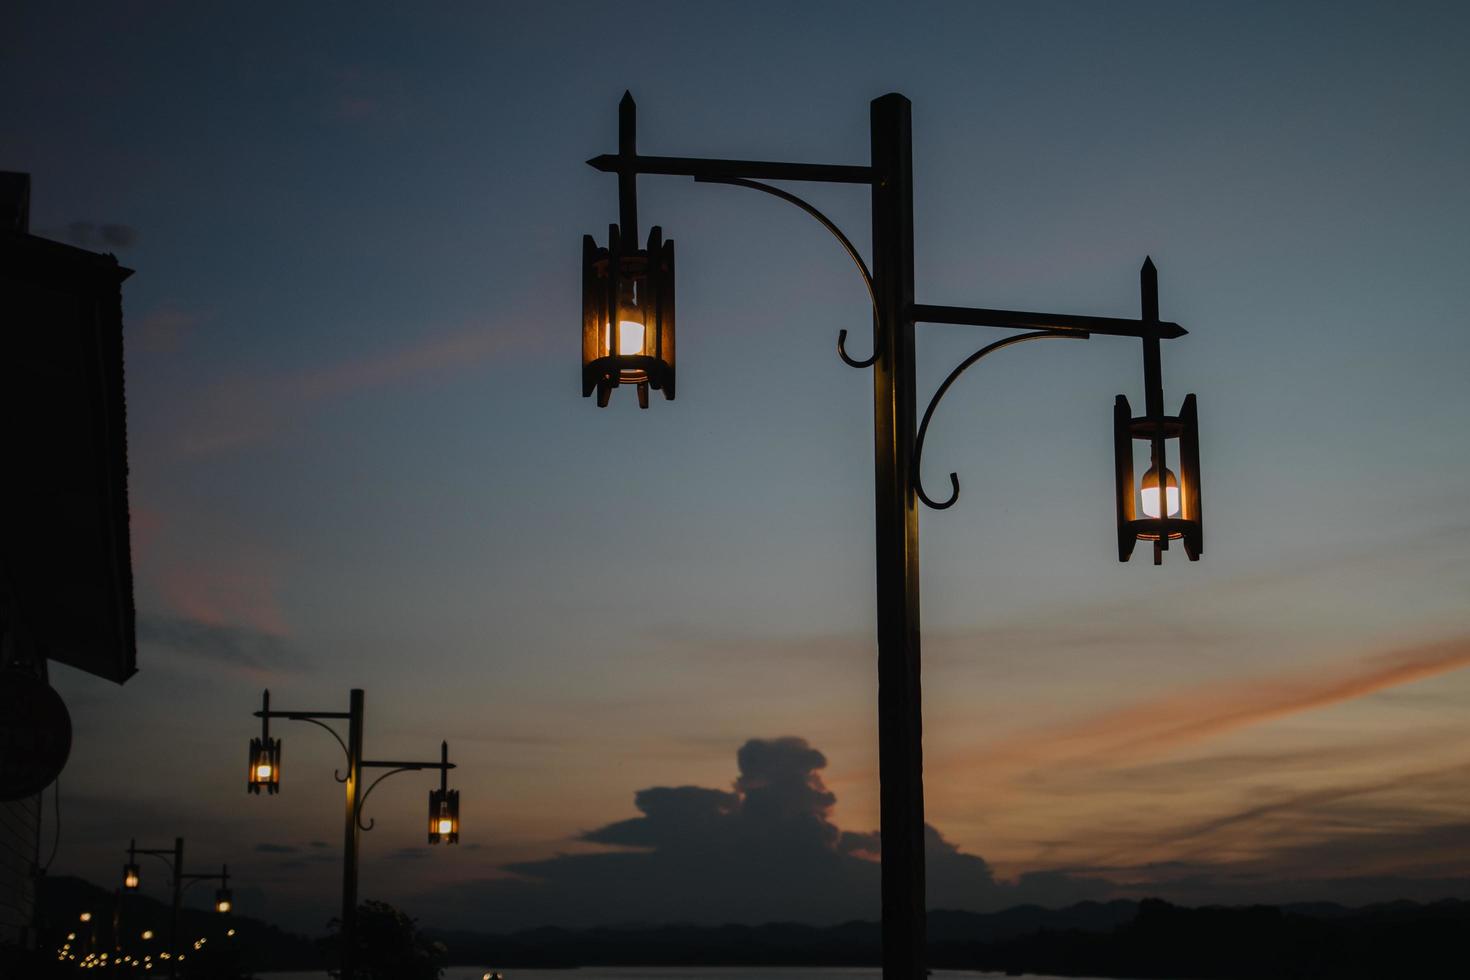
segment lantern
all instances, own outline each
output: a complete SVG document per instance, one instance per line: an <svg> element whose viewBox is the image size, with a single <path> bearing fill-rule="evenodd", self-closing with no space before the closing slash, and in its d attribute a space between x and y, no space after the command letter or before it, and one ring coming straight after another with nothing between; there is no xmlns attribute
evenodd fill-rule
<svg viewBox="0 0 1470 980"><path fill-rule="evenodd" d="M264 787L270 796L279 792L281 740L269 737L270 704L269 691L263 691L261 718L262 722L262 737L251 739L248 759L247 792L258 795Z"/></svg>
<svg viewBox="0 0 1470 980"><path fill-rule="evenodd" d="M448 762L447 741L441 744L441 788L430 791L428 813L428 843L437 844L443 840L450 844L458 844L459 834L459 790L448 790L447 784Z"/></svg>
<svg viewBox="0 0 1470 980"><path fill-rule="evenodd" d="M635 239L625 242L619 225L610 225L608 248L598 247L591 235L583 238L583 271L582 382L584 397L596 392L598 407L607 406L612 389L622 385L635 385L640 408L648 408L649 389L660 390L669 401L675 398L674 242L663 240L660 227L651 229L646 249L639 250Z"/></svg>
<svg viewBox="0 0 1470 980"><path fill-rule="evenodd" d="M281 740L271 738L266 735L261 738L250 739L247 791L253 794L259 794L263 788L271 795L279 792Z"/></svg>
<svg viewBox="0 0 1470 980"><path fill-rule="evenodd" d="M1138 540L1153 542L1154 564L1162 564L1162 554L1171 540L1181 540L1190 561L1202 556L1202 524L1196 395L1188 394L1178 416L1148 415L1133 417L1128 399L1121 394L1116 397L1114 413L1115 462L1119 560L1128 561ZM1150 465L1136 486L1134 482L1134 441L1145 442L1149 447ZM1169 443L1177 444L1177 474L1169 465Z"/></svg>
<svg viewBox="0 0 1470 980"><path fill-rule="evenodd" d="M429 796L429 814L428 843L437 844L443 840L450 844L458 843L459 833L459 790L436 789L431 790Z"/></svg>
<svg viewBox="0 0 1470 980"><path fill-rule="evenodd" d="M129 863L125 864L124 873L124 888L129 891L137 891L140 886L140 871L138 865L130 861Z"/></svg>
<svg viewBox="0 0 1470 980"><path fill-rule="evenodd" d="M226 914L230 912L232 908L232 900L231 891L227 888L222 887L216 891L216 896L215 909L217 913Z"/></svg>

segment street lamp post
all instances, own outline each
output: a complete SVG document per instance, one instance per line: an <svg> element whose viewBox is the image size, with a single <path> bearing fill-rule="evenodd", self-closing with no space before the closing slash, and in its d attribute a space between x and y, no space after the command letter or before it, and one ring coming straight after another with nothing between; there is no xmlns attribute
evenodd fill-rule
<svg viewBox="0 0 1470 980"><path fill-rule="evenodd" d="M447 742L442 743L440 761L400 761L363 759L364 715L364 690L351 688L347 712L308 712L271 710L269 690L263 692L262 709L253 714L262 719L262 737L251 740L247 790L258 795L263 789L272 795L279 791L281 761L281 740L269 737L269 721L273 718L310 722L324 729L336 739L346 755L346 776L334 771L334 777L345 786L344 851L341 923L341 980L355 980L358 869L361 832L371 830L376 822L361 823L361 814L368 795L377 784L392 775L405 771L438 770L441 774L441 789L430 794L431 823L430 844L445 840L450 844L458 843L459 825L458 792L447 789L447 772L457 767L448 761ZM363 790L361 782L363 769L387 770ZM327 721L345 718L348 728L346 741ZM436 815L443 800L443 834L434 833Z"/></svg>
<svg viewBox="0 0 1470 980"><path fill-rule="evenodd" d="M837 238L864 278L873 306L873 355L857 361L846 350L846 330L839 332L837 354L852 368L873 367L883 973L885 980L922 980L925 974L925 893L920 654L918 503L944 510L958 499L959 479L950 473L951 493L944 501L931 498L923 489L920 468L924 436L940 400L960 374L986 355L1032 339L1087 339L1094 334L1142 339L1147 413L1135 419L1121 394L1114 411L1119 559L1127 561L1137 540L1152 541L1156 565L1171 541L1181 539L1191 561L1202 553L1195 400L1190 394L1179 417L1164 415L1159 341L1185 335L1183 327L1158 317L1156 272L1150 259L1142 266L1142 316L1133 319L928 305L915 300L910 102L900 94L888 94L871 103L871 158L868 166L782 163L638 155L636 144L636 107L627 92L619 105L619 151L586 162L618 177L619 225L612 226L606 250L583 238L583 392L605 407L615 387L635 385L641 407L647 408L649 387L674 398L673 245L655 225L645 250L639 250L636 180L638 174L675 175L762 191L803 209ZM915 375L916 323L960 324L1022 331L988 344L956 367L935 393L919 421ZM871 188L872 272L845 234L813 205L765 180L866 184ZM1148 444L1150 467L1140 486L1133 485L1133 442ZM1179 440L1181 464L1178 478L1166 465L1168 440Z"/></svg>
<svg viewBox="0 0 1470 980"><path fill-rule="evenodd" d="M137 891L141 883L141 873L135 857L140 854L158 857L170 867L172 891L171 920L169 938L169 977L175 977L178 954L179 923L182 897L187 888L201 881L220 881L220 886L216 894L215 911L228 914L232 906L228 884L228 868L223 864L221 874L199 874L185 873L183 869L184 838L178 837L171 849L149 849L136 847L136 839L130 841L127 862L124 869L124 891Z"/></svg>

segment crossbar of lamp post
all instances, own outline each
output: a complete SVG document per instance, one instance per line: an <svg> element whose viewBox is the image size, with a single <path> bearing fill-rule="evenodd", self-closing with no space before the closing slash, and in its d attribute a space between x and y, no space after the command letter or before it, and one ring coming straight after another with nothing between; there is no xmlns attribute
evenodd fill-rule
<svg viewBox="0 0 1470 980"><path fill-rule="evenodd" d="M870 167L638 155L636 147L636 105L628 92L619 103L619 153L592 157L587 164L618 177L619 223L606 251L584 246L584 303L584 395L596 389L602 406L612 385L638 383L640 402L646 408L647 374L631 362L628 377L619 377L619 351L612 334L623 313L611 305L619 295L614 278L625 274L622 257L639 248L635 177L641 174L674 175L765 191L805 210L838 238L863 276L872 298L874 341L872 358L856 360L845 350L846 330L839 334L837 352L850 367L873 367L879 760L884 980L924 980L926 939L920 654L918 501L942 510L958 496L958 479L951 473L954 495L947 501L934 501L922 491L915 371L915 325L920 322L1035 331L987 345L958 367L932 399L922 421L925 429L940 399L960 372L989 353L1028 339L1106 335L1142 339L1144 370L1159 495L1164 492L1162 392L1158 342L1186 334L1179 324L1158 320L1157 281L1152 261L1145 261L1141 277L1143 316L1135 319L932 305L915 303L911 106L901 94L888 94L871 102ZM871 192L872 246L871 274L846 236L826 216L791 193L759 183L759 179L868 184ZM660 261L651 246L646 258L632 259L634 275L672 274L672 253ZM587 380L588 350L603 351L594 331L606 329L606 354L596 353L607 381ZM1155 557L1169 544L1165 521L1159 521ZM1128 527L1119 490L1120 540ZM672 398L672 363L661 365L668 371L665 394ZM588 283L601 290L606 275L606 309ZM672 331L672 290L669 286L669 327ZM662 242L660 229L649 241Z"/></svg>
<svg viewBox="0 0 1470 980"><path fill-rule="evenodd" d="M343 877L341 920L341 965L340 980L356 980L357 901L359 873L360 833L373 828L373 820L364 826L361 821L362 809L370 792L381 781L398 772L436 770L445 773L457 766L448 762L447 742L443 744L440 761L408 761L370 760L363 757L365 698L363 689L350 689L349 710L312 712L271 710L268 691L263 692L262 709L253 713L263 722L263 741L269 743L268 721L273 718L310 723L329 731L343 749L346 759L347 773L345 777L333 775L344 784L345 802ZM382 769L387 771L364 790L362 783L363 769ZM346 740L325 721L344 719L349 723Z"/></svg>

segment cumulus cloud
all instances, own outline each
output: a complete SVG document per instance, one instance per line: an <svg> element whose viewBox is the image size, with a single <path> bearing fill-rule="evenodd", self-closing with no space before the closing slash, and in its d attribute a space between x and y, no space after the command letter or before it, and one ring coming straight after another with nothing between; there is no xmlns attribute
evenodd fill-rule
<svg viewBox="0 0 1470 980"><path fill-rule="evenodd" d="M513 877L460 884L420 899L439 917L466 926L505 928L551 924L581 926L622 921L706 923L784 921L827 923L879 916L878 834L840 829L832 820L836 797L822 782L826 756L799 737L748 740L737 752L739 773L729 790L691 786L647 788L634 794L639 815L584 832L579 841L616 849L510 864L503 869ZM932 907L992 910L1028 901L1062 904L1110 893L1109 883L1062 874L1031 876L1016 882L998 882L983 858L962 851L931 827L925 840Z"/></svg>

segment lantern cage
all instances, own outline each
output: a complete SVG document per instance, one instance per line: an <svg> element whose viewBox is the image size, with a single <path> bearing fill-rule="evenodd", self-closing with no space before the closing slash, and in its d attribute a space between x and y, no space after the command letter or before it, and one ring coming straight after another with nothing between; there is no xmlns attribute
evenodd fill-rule
<svg viewBox="0 0 1470 980"><path fill-rule="evenodd" d="M228 914L232 909L232 894L230 889L226 887L220 887L216 892L215 911L220 914Z"/></svg>
<svg viewBox="0 0 1470 980"><path fill-rule="evenodd" d="M140 870L138 864L131 862L125 864L123 880L124 889L128 891L137 891L140 886Z"/></svg>
<svg viewBox="0 0 1470 980"><path fill-rule="evenodd" d="M428 842L433 845L444 841L450 844L457 844L459 839L459 790L440 789L431 790L429 796L429 815Z"/></svg>
<svg viewBox="0 0 1470 980"><path fill-rule="evenodd" d="M279 792L281 740L266 736L262 738L252 738L250 742L248 779L247 788L249 793L259 794L263 787L270 796Z"/></svg>
<svg viewBox="0 0 1470 980"><path fill-rule="evenodd" d="M1121 394L1116 397L1114 415L1115 459L1119 560L1127 563L1138 540L1153 542L1154 564L1162 564L1162 554L1171 540L1181 540L1190 561L1197 561L1203 553L1198 431L1196 395L1188 394L1178 416L1132 416L1128 399ZM1134 441L1149 443L1151 465L1136 485L1134 477ZM1178 475L1168 465L1168 443L1177 442Z"/></svg>
<svg viewBox="0 0 1470 980"><path fill-rule="evenodd" d="M660 390L669 401L675 398L675 363L674 242L663 240L660 226L651 228L646 249L638 250L635 239L625 243L619 225L609 226L609 247L598 247L591 235L583 238L583 273L582 382L584 398L596 391L598 407L607 406L612 389L622 385L635 385L640 408L648 408L649 389Z"/></svg>

